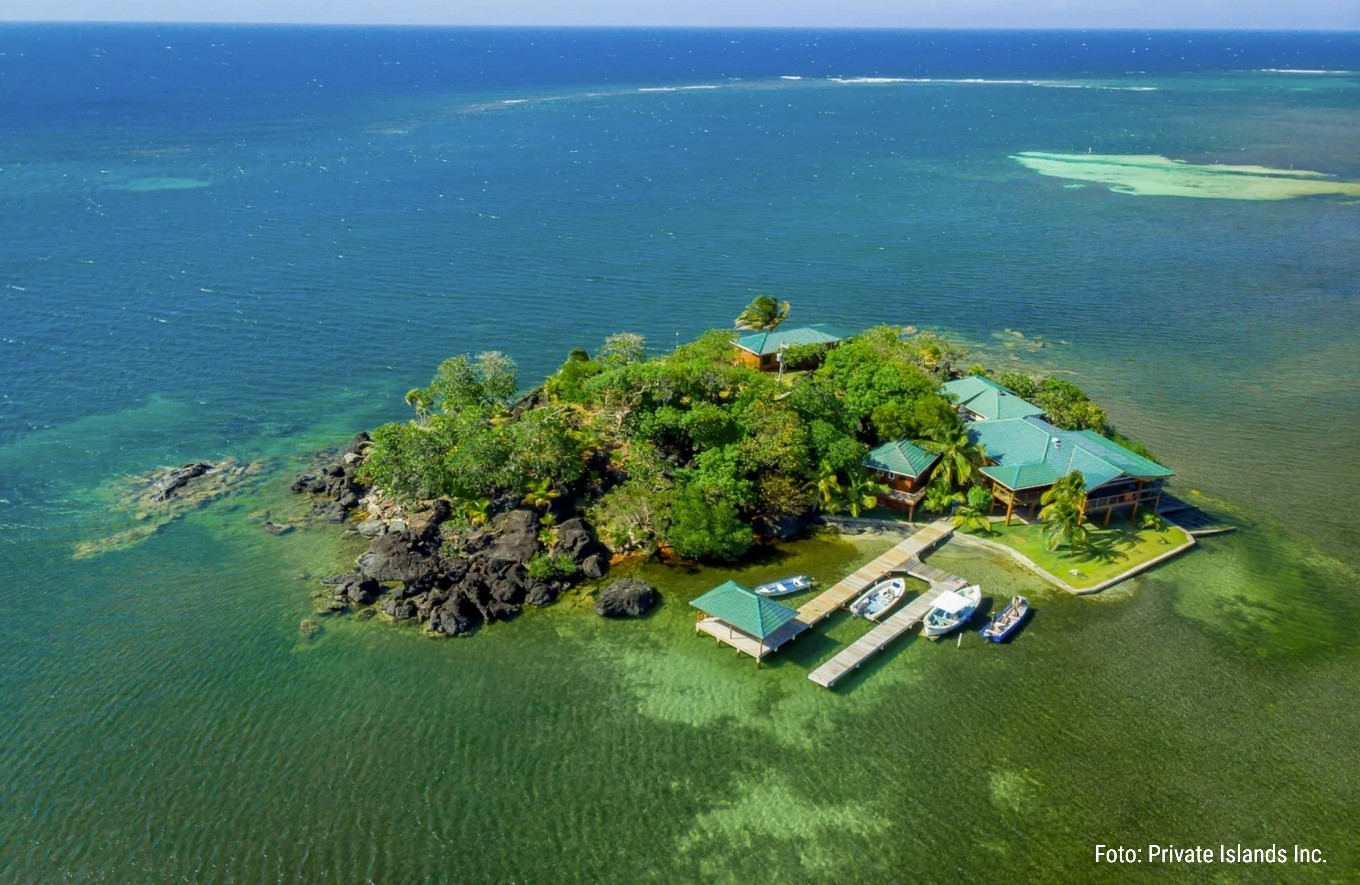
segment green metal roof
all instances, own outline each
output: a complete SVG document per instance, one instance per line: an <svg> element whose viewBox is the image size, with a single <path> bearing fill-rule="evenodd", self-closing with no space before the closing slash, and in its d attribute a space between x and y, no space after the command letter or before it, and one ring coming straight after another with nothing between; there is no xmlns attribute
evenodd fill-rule
<svg viewBox="0 0 1360 885"><path fill-rule="evenodd" d="M763 640L797 616L797 610L772 600L758 595L730 580L692 601L690 605L731 625L759 639Z"/></svg>
<svg viewBox="0 0 1360 885"><path fill-rule="evenodd" d="M907 440L899 440L886 443L870 451L864 462L865 466L916 479L939 459L939 455L924 450Z"/></svg>
<svg viewBox="0 0 1360 885"><path fill-rule="evenodd" d="M1144 479L1159 478L1174 475L1172 471L1090 431L1063 431L1036 416L1013 419L978 421L968 425L970 436L983 447L994 464L980 469L983 474L1016 491L1046 486L1074 470L1081 471L1085 480L1085 490L1089 492L1123 475Z"/></svg>
<svg viewBox="0 0 1360 885"><path fill-rule="evenodd" d="M1011 391L983 376L968 376L947 382L942 387L943 391L955 398L958 403L983 419L992 420L1039 416L1045 412L1042 408L1022 399Z"/></svg>
<svg viewBox="0 0 1360 885"><path fill-rule="evenodd" d="M786 328L780 327L770 331L762 331L742 336L735 340L735 346L757 355L769 355L777 353L782 345L792 346L814 344L834 344L845 340L850 336L842 330L827 324L816 324L802 327Z"/></svg>

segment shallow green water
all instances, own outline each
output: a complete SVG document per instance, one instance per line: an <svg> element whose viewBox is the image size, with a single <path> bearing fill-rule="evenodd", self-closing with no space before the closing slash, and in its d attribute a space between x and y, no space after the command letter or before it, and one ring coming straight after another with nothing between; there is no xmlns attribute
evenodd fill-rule
<svg viewBox="0 0 1360 885"><path fill-rule="evenodd" d="M1360 322L1354 290L1360 217L1346 201L1176 201L1065 187L1008 159L1019 151L1142 153L1360 175L1355 76L1278 76L1257 67L1340 67L1355 38L1331 35L859 35L393 32L38 31L30 51L1 55L2 84L26 84L23 124L4 136L0 458L0 881L152 881L1163 881L1168 867L1096 867L1094 844L1303 844L1324 849L1326 867L1205 867L1173 872L1190 881L1352 881L1357 858L1357 530L1346 509L1360 488ZM948 327L998 366L1007 359L1076 377L1115 419L1242 528L1111 592L1077 600L1048 589L1010 562L948 545L934 559L982 584L993 603L1026 592L1038 614L1015 644L900 642L833 693L808 683L806 673L863 629L842 618L801 638L762 668L695 634L689 600L730 575L644 568L666 601L641 623L602 622L580 596L461 641L435 641L381 622L328 617L312 642L300 634L318 578L344 568L361 547L326 527L275 537L261 530L257 510L290 522L304 504L285 490L312 451L403 413L400 397L452 352L502 347L535 379L573 348L628 327L660 345L719 324L763 290L793 299L796 319ZM140 525L108 507L116 478L171 462L228 456L269 463L263 481L116 553L73 561L75 545ZM731 575L747 583L804 570L831 582L892 541L816 538ZM828 82L838 73L904 72L942 80L891 84ZM1162 60L1130 75L1127 59L1151 46ZM1008 327L1048 345L1007 351ZM504 60L545 66L509 78ZM490 73L449 79L454 61ZM28 101L42 85L61 100Z"/></svg>

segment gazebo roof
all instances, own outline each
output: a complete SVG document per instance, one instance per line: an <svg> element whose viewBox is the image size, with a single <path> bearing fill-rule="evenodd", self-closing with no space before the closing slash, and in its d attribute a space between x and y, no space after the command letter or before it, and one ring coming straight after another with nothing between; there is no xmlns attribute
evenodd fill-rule
<svg viewBox="0 0 1360 885"><path fill-rule="evenodd" d="M883 444L870 451L864 462L865 466L881 470L915 479L931 467L940 456L935 453L928 452L907 440L897 440Z"/></svg>
<svg viewBox="0 0 1360 885"><path fill-rule="evenodd" d="M953 396L959 404L983 419L993 420L1039 416L1045 412L1042 408L1024 400L1006 388L983 376L968 376L947 382L941 386L945 393Z"/></svg>
<svg viewBox="0 0 1360 885"><path fill-rule="evenodd" d="M748 334L736 339L734 346L760 356L776 354L783 345L792 346L814 344L830 344L839 343L849 337L843 330L827 324L816 324L802 327L782 328Z"/></svg>
<svg viewBox="0 0 1360 885"><path fill-rule="evenodd" d="M691 601L690 605L733 626L757 638L763 640L794 618L799 613L795 609L758 595L730 580Z"/></svg>

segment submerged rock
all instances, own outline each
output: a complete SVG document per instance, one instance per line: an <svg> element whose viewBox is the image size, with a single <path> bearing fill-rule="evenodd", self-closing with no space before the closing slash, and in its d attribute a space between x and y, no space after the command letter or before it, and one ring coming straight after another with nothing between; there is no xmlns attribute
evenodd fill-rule
<svg viewBox="0 0 1360 885"><path fill-rule="evenodd" d="M596 613L605 617L638 617L652 608L660 598L654 586L647 582L636 578L624 578L613 582L600 592L594 607Z"/></svg>
<svg viewBox="0 0 1360 885"><path fill-rule="evenodd" d="M103 538L78 544L73 551L73 558L82 559L133 546L185 514L257 481L265 473L266 463L258 460L243 464L231 458L220 461L198 461L175 467L161 467L147 473L118 480L114 486L114 502L109 509L139 523L135 527Z"/></svg>

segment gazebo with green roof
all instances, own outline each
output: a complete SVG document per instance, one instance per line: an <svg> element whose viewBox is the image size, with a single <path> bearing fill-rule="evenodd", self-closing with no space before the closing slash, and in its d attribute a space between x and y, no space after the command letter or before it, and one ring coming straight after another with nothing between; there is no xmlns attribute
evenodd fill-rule
<svg viewBox="0 0 1360 885"><path fill-rule="evenodd" d="M914 519L914 509L924 497L926 480L941 456L927 451L907 440L896 440L885 443L870 451L864 461L864 465L875 478L889 487L889 492L878 494L879 504L899 510L904 506L909 510L909 519Z"/></svg>
<svg viewBox="0 0 1360 885"><path fill-rule="evenodd" d="M797 610L757 594L729 579L721 585L693 600L689 604L701 612L696 627L696 632L705 632L755 658L758 666L765 654L775 650L804 629L805 625L795 619L798 614Z"/></svg>

